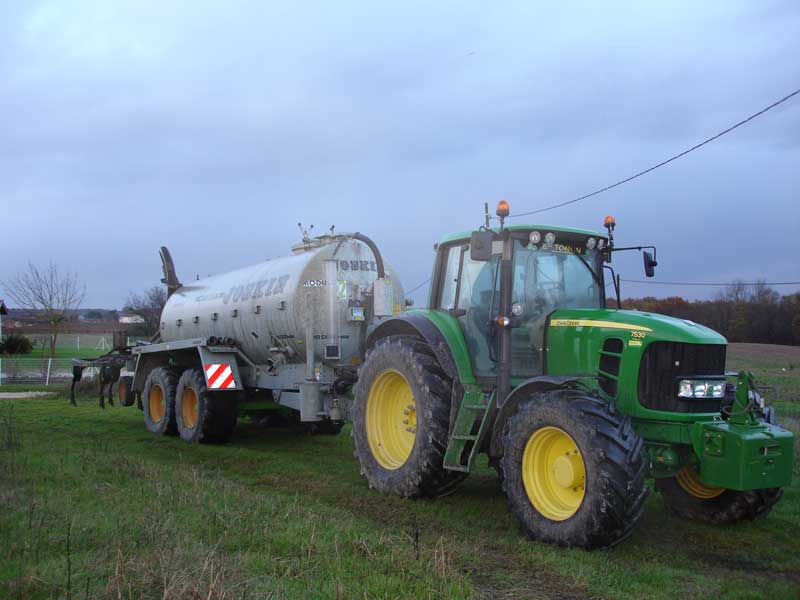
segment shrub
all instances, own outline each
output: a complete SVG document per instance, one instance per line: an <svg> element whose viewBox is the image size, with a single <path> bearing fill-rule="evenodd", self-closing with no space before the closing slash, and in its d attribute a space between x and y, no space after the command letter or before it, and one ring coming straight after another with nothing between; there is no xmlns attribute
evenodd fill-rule
<svg viewBox="0 0 800 600"><path fill-rule="evenodd" d="M16 355L17 354L30 354L33 350L33 344L29 338L20 334L8 334L0 343L0 354Z"/></svg>

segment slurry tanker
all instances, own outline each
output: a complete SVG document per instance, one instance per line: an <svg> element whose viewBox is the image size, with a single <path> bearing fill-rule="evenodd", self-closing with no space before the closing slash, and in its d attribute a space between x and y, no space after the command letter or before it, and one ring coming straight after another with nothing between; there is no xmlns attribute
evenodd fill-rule
<svg viewBox="0 0 800 600"><path fill-rule="evenodd" d="M777 425L751 374L725 372L727 340L713 330L686 320L620 308L618 281L610 262L617 251L642 251L646 276L654 276L655 247L618 247L614 241L615 220L606 217L606 233L542 225L505 225L509 205L501 201L496 210L500 225L446 235L437 245L427 308L407 310L400 282L370 238L357 233L304 237L289 256L181 285L166 247L161 252L168 297L156 340L120 352L119 396L126 405L139 401L147 428L155 434L176 434L188 442L224 442L230 438L238 418L246 415L301 426L318 433L338 433L350 413L359 468L373 489L410 498L451 494L470 472L479 453L487 454L522 529L535 539L584 548L610 547L628 536L641 516L650 478L672 511L685 517L717 523L730 523L767 514L792 478L793 434ZM607 275L614 296L607 297Z"/></svg>

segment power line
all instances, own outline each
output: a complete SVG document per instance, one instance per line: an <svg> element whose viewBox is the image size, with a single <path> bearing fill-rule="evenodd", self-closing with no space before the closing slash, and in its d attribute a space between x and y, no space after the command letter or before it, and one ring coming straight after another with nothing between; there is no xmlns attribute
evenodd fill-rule
<svg viewBox="0 0 800 600"><path fill-rule="evenodd" d="M512 214L513 217L518 217L532 215L568 205L578 202L602 193L627 183L690 153L734 130L792 98L800 93L800 89L798 89L768 106L709 138L659 163L622 180L590 193L579 197L544 208L526 212Z"/></svg>
<svg viewBox="0 0 800 600"><path fill-rule="evenodd" d="M651 284L662 285L695 286L718 286L722 287L727 286L773 286L796 285L800 285L800 281L788 282L737 282L721 283L699 282L678 282L656 281L641 280L621 279L621 281L631 283Z"/></svg>
<svg viewBox="0 0 800 600"><path fill-rule="evenodd" d="M413 293L421 288L432 280L429 278L424 281L406 293L406 297L410 296Z"/></svg>

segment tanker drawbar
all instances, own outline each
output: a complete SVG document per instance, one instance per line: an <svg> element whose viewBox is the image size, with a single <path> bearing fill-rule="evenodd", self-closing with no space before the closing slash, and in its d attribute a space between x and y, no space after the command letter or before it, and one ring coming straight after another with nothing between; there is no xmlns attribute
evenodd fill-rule
<svg viewBox="0 0 800 600"><path fill-rule="evenodd" d="M148 428L157 433L175 432L188 441L220 441L229 437L236 415L243 412L274 423L294 423L319 432L338 432L347 413L348 395L364 357L366 334L382 321L404 311L404 292L392 268L385 264L377 245L364 234L332 234L311 238L307 236L292 248L293 254L184 284L180 283L170 253L164 246L160 251L168 297L160 319L160 329L153 342L132 347L128 368L131 394L138 395Z"/></svg>

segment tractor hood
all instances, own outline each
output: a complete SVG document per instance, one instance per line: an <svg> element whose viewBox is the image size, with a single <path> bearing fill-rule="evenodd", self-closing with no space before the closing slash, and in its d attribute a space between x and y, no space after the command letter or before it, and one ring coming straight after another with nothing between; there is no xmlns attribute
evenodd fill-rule
<svg viewBox="0 0 800 600"><path fill-rule="evenodd" d="M579 331L585 328L600 329L617 332L641 339L703 344L727 344L726 339L714 330L691 321L653 313L628 310L596 309L561 309L553 312L550 317L550 328L573 328Z"/></svg>

